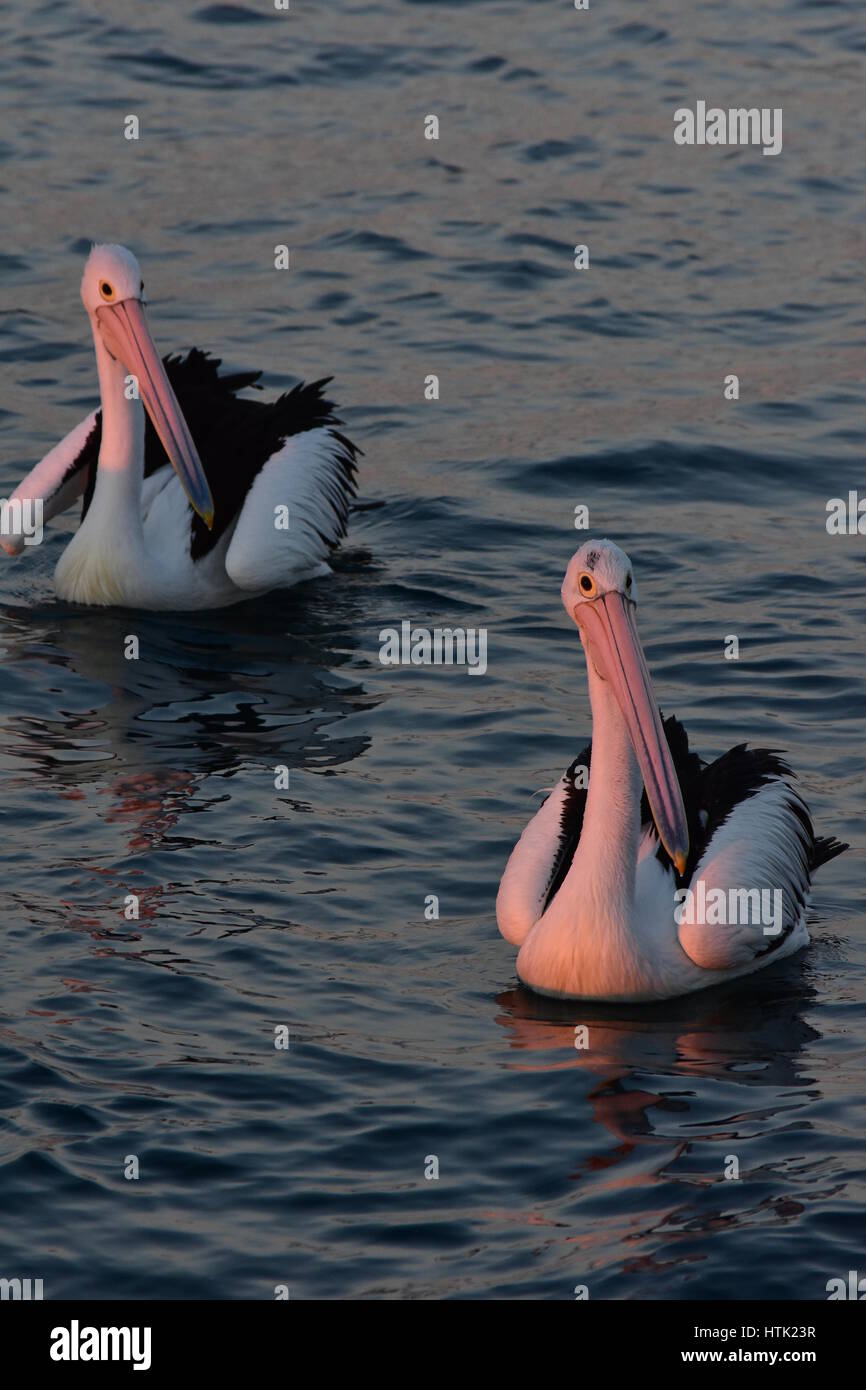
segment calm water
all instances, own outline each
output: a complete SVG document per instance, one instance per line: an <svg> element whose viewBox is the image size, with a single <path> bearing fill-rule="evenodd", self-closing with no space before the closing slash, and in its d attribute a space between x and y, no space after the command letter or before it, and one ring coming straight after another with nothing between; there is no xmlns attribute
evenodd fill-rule
<svg viewBox="0 0 866 1390"><path fill-rule="evenodd" d="M569 1297L578 1282L595 1298L823 1297L827 1279L864 1267L864 647L866 539L827 536L826 500L863 486L866 188L862 94L866 22L854 3L607 3L577 14L566 0L301 5L280 16L265 2L194 7L19 1L0 10L2 137L2 496L95 401L95 367L77 287L90 238L124 241L142 258L158 344L214 348L231 367L264 367L268 389L331 372L348 430L364 449L360 505L333 579L213 615L161 616L73 609L54 600L51 574L75 518L52 525L42 546L0 566L3 929L0 938L0 1276L43 1277L46 1296L267 1298L284 1282L294 1297ZM579 505L634 557L642 593L641 627L659 695L709 757L744 739L787 749L820 829L854 845L817 880L812 948L732 989L653 1008L560 1006L525 993L493 919L496 885L514 838L590 730L583 660L558 598ZM784 108L784 151L674 147L673 109L697 101ZM489 672L380 666L378 630L401 621L487 627ZM574 1023L591 1024L591 1051L574 1050ZM292 247L289 274L272 269L276 243ZM590 245L590 271L571 268L575 243ZM726 373L740 375L740 402L722 399ZM426 114L440 115L440 142L423 140ZM740 662L721 659L730 632L741 637ZM741 1180L721 1180L727 1154L739 1156ZM126 894L141 895L141 920L124 919ZM423 401L427 374L440 376L441 400ZM275 765L290 766L290 790L274 792ZM123 658L128 632L140 635L141 660ZM140 116L140 141L122 138L127 114ZM140 1181L123 1178L125 1156L139 1156ZM277 1025L290 1028L289 1053L274 1050ZM424 1180L425 1156L436 1154L441 1178ZM427 895L439 896L440 919L425 921Z"/></svg>

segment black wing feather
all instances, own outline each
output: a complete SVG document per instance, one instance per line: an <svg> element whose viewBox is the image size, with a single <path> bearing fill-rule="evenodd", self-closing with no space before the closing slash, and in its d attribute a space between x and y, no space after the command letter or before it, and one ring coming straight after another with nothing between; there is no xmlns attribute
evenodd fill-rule
<svg viewBox="0 0 866 1390"><path fill-rule="evenodd" d="M576 769L581 766L589 769L591 756L591 742L582 751L565 772L566 787L560 822L560 834L551 870L551 879L544 902L543 911L545 911L561 886L571 866L581 835L588 789L575 786Z"/></svg>
<svg viewBox="0 0 866 1390"><path fill-rule="evenodd" d="M663 719L663 726L681 789L689 829L690 849L684 875L676 875L678 887L688 883L709 842L735 808L771 781L795 776L775 749L751 749L740 743L708 765L690 749L685 727L673 716ZM570 868L581 834L588 789L575 786L575 771L578 766L591 766L591 742L566 771L566 794L561 817L560 839L555 858L553 876L545 903L545 909L557 892ZM810 874L850 846L833 837L816 837L809 814L798 798L791 797L791 808L799 818L805 830ZM641 822L643 826L653 823L649 803L644 791L641 802ZM674 869L661 843L656 853L661 863Z"/></svg>
<svg viewBox="0 0 866 1390"><path fill-rule="evenodd" d="M356 460L361 451L336 428L341 422L323 391L332 378L298 385L272 403L244 399L236 393L251 387L258 389L259 371L219 376L221 361L193 347L185 357L170 355L162 360L197 449L214 498L215 511L213 528L209 530L203 520L194 514L191 530L191 556L197 560L208 554L237 515L256 476L289 437L313 429L329 426L337 447L328 498L335 517L334 537L320 537L332 549L345 534L349 505L355 494ZM82 505L82 521L93 498L101 436L102 414L98 411L93 429L73 467L89 469ZM146 415L145 438L145 477L150 476L170 463L151 421Z"/></svg>

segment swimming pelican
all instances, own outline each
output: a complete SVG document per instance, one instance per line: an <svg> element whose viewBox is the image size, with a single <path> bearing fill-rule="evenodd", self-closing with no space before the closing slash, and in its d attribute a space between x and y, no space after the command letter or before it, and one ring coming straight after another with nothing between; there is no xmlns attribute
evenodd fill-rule
<svg viewBox="0 0 866 1390"><path fill-rule="evenodd" d="M517 973L536 992L560 997L628 1002L668 999L752 972L807 944L806 903L813 871L848 847L834 839L816 838L806 805L789 783L790 769L771 751L738 745L709 765L689 751L686 731L673 717L662 723L635 624L636 587L629 557L609 540L587 541L570 560L561 591L564 608L577 625L586 656L594 740L571 765L525 829L506 866L497 897L497 922L503 936L518 947Z"/></svg>
<svg viewBox="0 0 866 1390"><path fill-rule="evenodd" d="M219 362L196 350L160 361L144 316L144 287L137 259L124 246L96 245L86 263L80 290L95 344L101 404L35 466L9 499L41 501L43 523L83 497L82 522L55 568L58 597L77 603L177 610L219 607L330 572L326 559L345 533L358 449L338 431L331 403L321 396L327 380L299 386L270 405L242 398L236 392L255 383L260 372L219 377ZM24 545L24 534L12 532L0 540L7 552L15 555Z"/></svg>

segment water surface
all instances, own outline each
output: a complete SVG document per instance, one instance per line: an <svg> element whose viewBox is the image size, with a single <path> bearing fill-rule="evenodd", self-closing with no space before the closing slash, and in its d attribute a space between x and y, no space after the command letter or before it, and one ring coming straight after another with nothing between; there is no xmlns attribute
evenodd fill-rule
<svg viewBox="0 0 866 1390"><path fill-rule="evenodd" d="M278 16L265 4L139 7L51 1L1 13L3 494L95 403L95 366L76 286L91 238L128 242L143 262L157 343L215 349L230 368L262 367L268 391L330 373L348 431L364 449L360 504L333 578L223 612L173 616L76 609L55 601L51 573L75 520L53 525L42 546L0 567L4 926L0 938L0 1275L44 1278L46 1297L270 1298L281 1283L296 1297L570 1297L579 1283L595 1298L823 1298L827 1280L863 1266L863 1021L864 538L827 535L826 501L864 484L864 319L863 16L854 4L606 4L578 14L564 0L300 5ZM554 1004L523 991L492 911L503 862L538 800L587 739L589 711L580 644L558 601L578 504L633 557L642 595L641 627L658 692L708 758L741 740L787 749L819 828L855 846L817 879L811 949L734 987L647 1009ZM784 151L675 148L672 111L696 101L784 108ZM400 622L487 627L488 673L379 665L379 631ZM291 271L273 270L273 247L291 247ZM572 269L575 244L589 244L590 271ZM439 143L423 140L426 114L440 115ZM590 1024L591 1049L574 1050L576 1023ZM740 636L740 661L722 659L727 634ZM140 141L122 138L127 114L140 117ZM729 372L740 376L740 401L722 397ZM123 658L128 633L140 636L141 660ZM727 1155L739 1156L740 1181L723 1180ZM423 399L428 374L440 377L440 401ZM275 766L290 767L289 790L274 790ZM126 1156L139 1156L140 1180L124 1179ZM127 894L140 897L139 920L123 916Z"/></svg>

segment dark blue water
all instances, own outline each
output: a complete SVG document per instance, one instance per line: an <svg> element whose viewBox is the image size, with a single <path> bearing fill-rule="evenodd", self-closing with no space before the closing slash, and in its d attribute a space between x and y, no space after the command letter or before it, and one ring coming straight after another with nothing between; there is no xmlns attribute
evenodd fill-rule
<svg viewBox="0 0 866 1390"><path fill-rule="evenodd" d="M95 403L96 374L77 282L91 238L127 242L143 262L157 343L215 349L230 367L263 367L268 389L333 372L347 430L364 448L360 506L332 579L216 614L173 616L75 609L55 601L51 575L75 517L54 524L41 547L0 565L3 922L0 949L0 1276L44 1278L46 1296L270 1298L281 1283L296 1297L569 1297L579 1282L596 1298L825 1297L826 1280L863 1268L864 718L865 538L827 535L826 501L866 484L863 464L866 210L862 102L866 23L854 3L599 3L579 14L564 0L415 3L177 5L18 2L0 11L3 495ZM492 911L503 862L526 819L590 732L583 659L558 597L578 505L633 557L642 593L641 626L658 693L708 757L743 739L787 749L819 828L854 845L817 879L811 948L733 988L651 1008L560 1006L523 991ZM488 673L379 665L379 629L402 622L488 628ZM673 109L696 103L784 108L784 151L674 146ZM591 1050L575 1051L574 1024L591 1024ZM275 244L291 246L291 271L273 270ZM575 244L589 244L590 270L572 269ZM740 661L722 659L727 634L740 635ZM428 113L440 115L439 143L422 138ZM726 374L740 376L740 401L723 399ZM139 142L122 138L127 114L140 116ZM141 660L123 659L128 633L140 636ZM428 374L440 376L440 401L423 399ZM141 897L139 921L123 916L128 893ZM739 1157L740 1180L723 1180L727 1155ZM273 788L278 764L291 768L288 791Z"/></svg>

